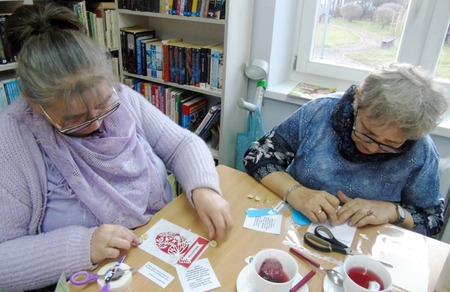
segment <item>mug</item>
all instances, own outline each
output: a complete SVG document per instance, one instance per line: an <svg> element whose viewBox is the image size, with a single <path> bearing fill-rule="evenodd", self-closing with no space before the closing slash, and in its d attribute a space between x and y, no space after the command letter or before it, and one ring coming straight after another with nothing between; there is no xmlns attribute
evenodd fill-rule
<svg viewBox="0 0 450 292"><path fill-rule="evenodd" d="M255 287L257 291L272 292L278 292L289 291L293 284L293 280L298 273L298 266L296 260L287 252L277 249L265 249L258 252L253 258L251 263L252 265L252 270L251 274Z"/></svg>
<svg viewBox="0 0 450 292"><path fill-rule="evenodd" d="M344 281L343 283L344 291L360 292L373 291L390 291L392 284L392 279L390 274L386 267L377 260L367 255L355 255L353 256L349 256L344 262L344 276L343 274Z"/></svg>

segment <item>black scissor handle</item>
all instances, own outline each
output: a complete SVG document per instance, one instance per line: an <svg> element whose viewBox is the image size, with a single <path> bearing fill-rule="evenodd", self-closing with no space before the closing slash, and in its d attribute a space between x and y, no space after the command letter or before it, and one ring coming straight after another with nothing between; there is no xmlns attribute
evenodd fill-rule
<svg viewBox="0 0 450 292"><path fill-rule="evenodd" d="M341 242L337 240L333 234L327 227L323 226L317 226L314 230L315 235L333 244L333 250L334 248L336 252L337 250L335 249L339 247L344 248L348 248L348 246Z"/></svg>
<svg viewBox="0 0 450 292"><path fill-rule="evenodd" d="M319 237L312 233L308 232L307 231L304 235L304 242L308 245L317 250L324 252L329 252L333 251L331 244L327 241Z"/></svg>

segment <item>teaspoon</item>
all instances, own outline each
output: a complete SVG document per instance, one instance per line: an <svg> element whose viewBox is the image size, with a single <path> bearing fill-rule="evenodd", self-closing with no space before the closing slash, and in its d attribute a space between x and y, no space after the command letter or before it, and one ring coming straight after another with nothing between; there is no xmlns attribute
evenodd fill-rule
<svg viewBox="0 0 450 292"><path fill-rule="evenodd" d="M323 267L317 262L313 260L301 253L297 250L292 247L288 250L294 254L299 257L306 261L313 266L318 268L322 271L325 272L328 278L333 284L341 286L343 285L343 278L341 274L337 271L332 269L326 269Z"/></svg>

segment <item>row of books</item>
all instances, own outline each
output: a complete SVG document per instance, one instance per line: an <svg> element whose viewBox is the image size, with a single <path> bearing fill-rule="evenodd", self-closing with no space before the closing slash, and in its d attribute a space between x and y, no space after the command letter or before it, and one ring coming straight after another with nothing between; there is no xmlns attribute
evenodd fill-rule
<svg viewBox="0 0 450 292"><path fill-rule="evenodd" d="M0 83L0 111L7 107L10 104L16 100L20 95L20 91L18 82L16 78L8 78L10 79L1 80Z"/></svg>
<svg viewBox="0 0 450 292"><path fill-rule="evenodd" d="M225 19L225 12L226 0L118 0L118 7L122 9L151 12L174 15L197 17L219 19Z"/></svg>
<svg viewBox="0 0 450 292"><path fill-rule="evenodd" d="M0 65L6 64L10 63L15 62L15 56L6 48L5 44L4 33L3 35L4 27L7 17L11 14L0 14Z"/></svg>
<svg viewBox="0 0 450 292"><path fill-rule="evenodd" d="M116 48L119 46L118 26L118 20L116 6L115 2L97 2L75 1L63 1L67 6L71 8L83 23L88 32L89 36L98 42L102 46L109 49Z"/></svg>
<svg viewBox="0 0 450 292"><path fill-rule="evenodd" d="M146 99L161 111L182 127L190 130L198 135L205 140L217 140L217 143L212 146L215 147L218 143L219 129L221 105L220 103L213 105L208 110L208 102L206 97L198 93L161 84L144 81L134 78L125 78L124 83L143 95Z"/></svg>
<svg viewBox="0 0 450 292"><path fill-rule="evenodd" d="M125 72L155 78L165 82L171 82L183 85L190 85L204 89L207 89L221 93L223 85L223 44L218 44L202 45L185 42L181 39L160 39L156 37L156 33L154 29L137 26L132 27L125 27L120 29L123 69Z"/></svg>

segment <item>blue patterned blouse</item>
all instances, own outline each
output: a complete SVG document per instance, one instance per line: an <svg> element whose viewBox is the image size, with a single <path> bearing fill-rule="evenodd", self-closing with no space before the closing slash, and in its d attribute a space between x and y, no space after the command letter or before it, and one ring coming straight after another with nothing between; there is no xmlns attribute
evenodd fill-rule
<svg viewBox="0 0 450 292"><path fill-rule="evenodd" d="M403 154L364 155L358 151L350 138L353 121L353 95L348 91L343 97L326 97L314 100L304 105L283 122L249 147L244 158L244 164L248 173L258 180L274 171L286 171L301 184L314 190L323 190L335 195L339 189L349 197L398 202L411 213L415 223L413 230L430 237L438 234L443 224L443 201L439 189L438 161L440 156L429 135L417 141L411 141Z"/></svg>

